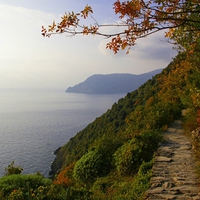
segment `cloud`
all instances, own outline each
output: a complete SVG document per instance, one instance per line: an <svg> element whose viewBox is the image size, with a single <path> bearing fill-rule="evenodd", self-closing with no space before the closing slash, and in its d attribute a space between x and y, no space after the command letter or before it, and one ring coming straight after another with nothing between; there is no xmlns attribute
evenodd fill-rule
<svg viewBox="0 0 200 200"><path fill-rule="evenodd" d="M132 58L134 60L161 60L165 62L168 62L172 60L172 59L176 54L176 53L173 49L172 45L168 43L164 37L164 30L159 32L151 35L145 38L138 39L135 46L131 47L130 53L129 54ZM108 49L106 49L106 44L112 39L102 39L98 46L99 51L104 55L110 56L114 56L112 51ZM118 57L127 57L126 52L126 50L120 50L118 53ZM118 30L113 28L108 28L107 32L109 29L112 33Z"/></svg>
<svg viewBox="0 0 200 200"><path fill-rule="evenodd" d="M40 11L33 10L20 7L16 7L5 5L0 5L1 14L0 19L1 29L0 36L1 48L0 52L1 58L8 59L24 59L28 57L32 59L37 59L38 55L42 55L40 50L39 45L42 39L40 30L43 23L49 23L49 18L52 19L56 17L52 15L48 15ZM35 51L36 48L39 51Z"/></svg>
<svg viewBox="0 0 200 200"><path fill-rule="evenodd" d="M176 55L176 53L173 49L173 45L168 43L164 37L164 33L165 32L161 31L157 33L149 36L143 39L138 40L137 44L136 45L131 52L131 55L135 56L137 56L138 59L151 60L162 60L166 62L167 62L171 61L172 57Z"/></svg>
<svg viewBox="0 0 200 200"><path fill-rule="evenodd" d="M53 19L58 19L57 15L50 14L36 10L0 4L0 24L1 28L0 37L0 42L1 46L0 51L0 59L1 87L40 87L49 85L49 87L58 86L57 82L63 82L64 78L61 74L65 74L62 69L63 61L66 60L66 46L63 45L63 36L50 39L41 37L41 29L42 25L47 25L51 23ZM59 77L62 77L62 81L58 81Z"/></svg>

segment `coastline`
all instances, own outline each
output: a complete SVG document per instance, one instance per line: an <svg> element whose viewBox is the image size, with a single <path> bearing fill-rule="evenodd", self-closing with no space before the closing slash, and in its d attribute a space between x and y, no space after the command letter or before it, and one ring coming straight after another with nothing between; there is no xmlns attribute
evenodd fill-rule
<svg viewBox="0 0 200 200"><path fill-rule="evenodd" d="M49 171L49 178L52 178L50 179L54 178L54 176L59 172L55 169L57 169L56 165L57 166L56 162L57 160L57 155L61 149L63 147L58 147L54 152L55 158L51 164L50 168L52 169Z"/></svg>

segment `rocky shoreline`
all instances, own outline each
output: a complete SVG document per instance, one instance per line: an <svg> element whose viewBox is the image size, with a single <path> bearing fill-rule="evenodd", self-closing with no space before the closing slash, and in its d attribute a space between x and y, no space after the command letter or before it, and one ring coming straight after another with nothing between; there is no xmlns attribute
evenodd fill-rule
<svg viewBox="0 0 200 200"><path fill-rule="evenodd" d="M54 152L55 157L56 156L53 162L52 161L50 168L51 166L51 169L49 173L49 178L53 178L58 172L57 160L57 156L62 147L57 148Z"/></svg>

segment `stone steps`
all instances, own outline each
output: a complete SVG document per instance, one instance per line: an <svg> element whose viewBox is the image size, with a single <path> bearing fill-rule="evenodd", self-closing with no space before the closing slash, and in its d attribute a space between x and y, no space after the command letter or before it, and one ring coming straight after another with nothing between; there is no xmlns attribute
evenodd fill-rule
<svg viewBox="0 0 200 200"><path fill-rule="evenodd" d="M157 151L155 158L155 162L152 171L153 171L153 175L150 181L152 187L146 192L145 199L148 200L163 200L161 199L170 200L200 200L200 184L199 179L195 171L195 162L191 144L187 137L184 134L181 122L180 120L176 120L163 134L164 136L164 140Z"/></svg>

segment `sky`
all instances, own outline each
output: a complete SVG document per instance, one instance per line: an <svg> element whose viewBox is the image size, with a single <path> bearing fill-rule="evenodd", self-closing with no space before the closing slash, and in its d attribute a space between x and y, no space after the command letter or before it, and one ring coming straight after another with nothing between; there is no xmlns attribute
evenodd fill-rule
<svg viewBox="0 0 200 200"><path fill-rule="evenodd" d="M66 37L66 35L54 35L49 38L44 38L41 34L41 27L44 26L48 27L54 20L58 22L64 13L70 11L78 12L83 9L86 4L90 5L93 9L93 16L100 24L109 23L115 23L118 19L114 13L113 6L114 0L35 0L0 0L0 88L57 88L65 90L69 87L82 82L90 76L94 74L128 73L135 74L142 74L156 69L165 68L176 54L172 45L166 42L164 38L164 32L157 33L146 38L138 40L136 46L132 47L131 52L127 55L125 51L121 51L117 54L112 54L114 53L106 48L106 43L110 41L104 37L96 36L82 36ZM106 31L115 31L109 29Z"/></svg>

